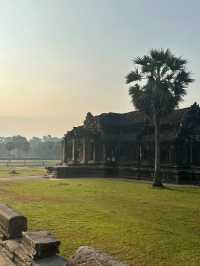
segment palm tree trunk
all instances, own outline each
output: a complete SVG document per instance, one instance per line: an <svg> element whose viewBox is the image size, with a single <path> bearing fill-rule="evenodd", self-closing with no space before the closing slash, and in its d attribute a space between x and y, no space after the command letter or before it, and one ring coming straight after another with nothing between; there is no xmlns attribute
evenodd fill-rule
<svg viewBox="0 0 200 266"><path fill-rule="evenodd" d="M154 134L155 152L155 158L154 173L154 177L153 186L157 186L161 187L162 185L162 181L160 173L160 125L159 121L155 116L154 123Z"/></svg>

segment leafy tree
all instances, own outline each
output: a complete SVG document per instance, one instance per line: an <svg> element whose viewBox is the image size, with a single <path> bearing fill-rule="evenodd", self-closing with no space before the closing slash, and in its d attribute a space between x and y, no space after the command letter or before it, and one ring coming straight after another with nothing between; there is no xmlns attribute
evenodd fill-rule
<svg viewBox="0 0 200 266"><path fill-rule="evenodd" d="M7 142L5 145L6 149L9 153L10 157L11 156L10 152L11 154L11 150L12 152L15 148L15 144L11 141Z"/></svg>
<svg viewBox="0 0 200 266"><path fill-rule="evenodd" d="M6 148L9 152L14 151L15 151L16 154L15 154L17 158L24 157L24 153L27 153L29 150L30 146L28 140L24 137L19 135L8 138L7 137Z"/></svg>
<svg viewBox="0 0 200 266"><path fill-rule="evenodd" d="M18 135L13 137L13 141L17 150L24 152L28 152L28 151L30 147L30 145L27 139L25 139L27 138L19 135Z"/></svg>
<svg viewBox="0 0 200 266"><path fill-rule="evenodd" d="M152 122L154 127L155 159L154 174L154 179L153 186L162 186L162 182L160 174L160 123L163 118L175 109L182 100L186 93L186 89L193 80L190 72L186 68L187 61L181 57L177 57L171 53L169 49L165 50L161 49L160 50L152 49L149 55L145 55L142 57L137 57L134 61L136 68L126 76L126 83L132 85L129 89L129 95L131 96L133 105L139 110L143 111L149 118Z"/></svg>
<svg viewBox="0 0 200 266"><path fill-rule="evenodd" d="M38 157L42 159L60 159L61 155L61 139L56 137L53 137L49 135L48 136L44 136L41 138L34 137L31 139L30 140L30 150L32 154L34 157Z"/></svg>

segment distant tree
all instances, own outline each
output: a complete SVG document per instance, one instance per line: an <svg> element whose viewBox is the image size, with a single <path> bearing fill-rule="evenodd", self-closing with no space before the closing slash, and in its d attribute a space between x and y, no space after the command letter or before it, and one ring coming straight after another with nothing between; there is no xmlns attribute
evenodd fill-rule
<svg viewBox="0 0 200 266"><path fill-rule="evenodd" d="M9 152L14 151L15 155L17 158L24 157L24 153L25 154L29 151L30 145L28 141L25 137L18 135L16 136L14 136L8 139L8 142L6 143L6 147Z"/></svg>
<svg viewBox="0 0 200 266"><path fill-rule="evenodd" d="M9 156L11 156L11 150L12 152L15 148L15 146L14 142L10 141L6 143L5 146L8 152L9 152Z"/></svg>
<svg viewBox="0 0 200 266"><path fill-rule="evenodd" d="M21 153L19 152L26 153L29 151L30 145L28 141L25 137L18 135L13 137L13 141L15 145L16 149L18 152L19 155Z"/></svg>
<svg viewBox="0 0 200 266"><path fill-rule="evenodd" d="M138 57L133 61L136 66L135 70L129 73L126 77L126 83L132 85L129 89L129 93L132 99L132 102L136 109L143 111L152 122L154 127L155 156L154 177L153 186L162 186L162 182L160 174L160 123L162 118L163 118L175 109L182 100L186 93L186 89L193 80L190 72L186 70L187 61L183 58L174 56L169 49L165 50L158 50L152 49L149 55L145 55L142 57Z"/></svg>
<svg viewBox="0 0 200 266"><path fill-rule="evenodd" d="M7 137L0 137L0 157L2 158L13 157L18 159L27 158L38 158L46 160L49 159L57 160L61 159L61 149L62 151L61 139L50 135L46 136L44 136L41 138L37 137L33 137L28 141L25 137L18 135L19 136Z"/></svg>
<svg viewBox="0 0 200 266"><path fill-rule="evenodd" d="M41 137L43 138L32 137L34 138L30 139L30 151L34 157L38 157L42 159L60 159L61 155L61 139L56 137L53 137L50 135L46 136Z"/></svg>
<svg viewBox="0 0 200 266"><path fill-rule="evenodd" d="M3 158L7 157L10 152L7 150L6 146L7 140L6 142L7 138L5 137L0 137L0 157L4 157Z"/></svg>

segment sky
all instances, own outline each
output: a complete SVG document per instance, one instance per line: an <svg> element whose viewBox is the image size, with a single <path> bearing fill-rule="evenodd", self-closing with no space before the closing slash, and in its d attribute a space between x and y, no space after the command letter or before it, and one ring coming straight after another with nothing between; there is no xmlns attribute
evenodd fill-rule
<svg viewBox="0 0 200 266"><path fill-rule="evenodd" d="M134 109L128 94L128 88L125 82L125 77L133 67L132 61L135 57L145 55L151 48L170 48L172 52L178 56L182 56L188 60L188 68L192 71L195 81L188 89L188 93L180 107L189 106L195 101L200 102L200 62L199 58L200 44L200 18L199 14L200 6L200 0L100 0L0 0L0 136L9 136L19 134L29 137L34 136L41 136L49 134L61 137L65 132L82 123L88 111L95 115L104 112L127 112Z"/></svg>

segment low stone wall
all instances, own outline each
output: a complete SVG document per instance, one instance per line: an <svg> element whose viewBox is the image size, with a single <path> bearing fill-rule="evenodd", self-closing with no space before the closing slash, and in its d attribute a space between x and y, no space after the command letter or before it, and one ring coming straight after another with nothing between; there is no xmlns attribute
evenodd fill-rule
<svg viewBox="0 0 200 266"><path fill-rule="evenodd" d="M80 247L72 257L67 261L59 255L59 249L60 243L50 232L46 231L41 231L33 232L27 231L27 219L21 214L15 211L7 205L0 204L0 266L129 266L126 264L124 264L115 260L110 256L104 253L95 250L95 249L87 247Z"/></svg>
<svg viewBox="0 0 200 266"><path fill-rule="evenodd" d="M102 165L74 165L68 166L64 165L60 165L60 166L51 167L47 167L47 170L50 175L52 175L52 177L60 178L75 177L111 177L118 174L118 172L115 172L113 167L106 166Z"/></svg>
<svg viewBox="0 0 200 266"><path fill-rule="evenodd" d="M61 178L65 178L88 177L98 177L129 178L145 180L153 180L154 168L150 165L133 166L129 165L112 166L102 165L70 165L72 166L64 165L59 166L46 168L50 177ZM194 167L167 165L163 165L161 168L161 173L160 173L162 177L164 182L168 183L183 184L187 184L200 185L200 167Z"/></svg>

